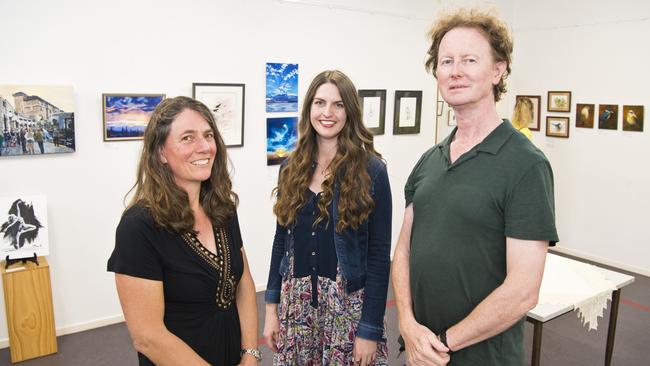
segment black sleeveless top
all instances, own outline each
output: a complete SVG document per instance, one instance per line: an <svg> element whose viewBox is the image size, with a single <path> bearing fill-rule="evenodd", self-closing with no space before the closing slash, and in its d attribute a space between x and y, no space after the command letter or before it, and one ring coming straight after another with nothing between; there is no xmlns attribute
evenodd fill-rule
<svg viewBox="0 0 650 366"><path fill-rule="evenodd" d="M156 225L148 210L137 205L125 212L117 228L115 248L108 262L108 271L146 279L162 281L164 292L164 322L168 330L177 336L208 362L213 365L236 365L240 362L241 334L235 299L236 288L243 272L243 261L241 253L242 241L237 215L232 218L228 224L220 228L214 227L216 255L205 248L194 234L178 234ZM155 365L142 354L138 354L140 365Z"/></svg>

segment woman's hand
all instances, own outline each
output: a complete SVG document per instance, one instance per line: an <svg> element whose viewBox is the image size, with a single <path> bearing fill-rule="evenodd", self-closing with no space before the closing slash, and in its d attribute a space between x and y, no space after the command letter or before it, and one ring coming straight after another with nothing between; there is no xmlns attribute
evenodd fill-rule
<svg viewBox="0 0 650 366"><path fill-rule="evenodd" d="M377 348L377 341L367 340L362 338L356 337L354 342L353 355L353 359L356 365L363 366L367 366L373 364L375 360Z"/></svg>
<svg viewBox="0 0 650 366"><path fill-rule="evenodd" d="M277 310L279 305L275 304L266 304L265 319L263 335L269 348L274 352L278 352L277 346L279 338L280 325Z"/></svg>

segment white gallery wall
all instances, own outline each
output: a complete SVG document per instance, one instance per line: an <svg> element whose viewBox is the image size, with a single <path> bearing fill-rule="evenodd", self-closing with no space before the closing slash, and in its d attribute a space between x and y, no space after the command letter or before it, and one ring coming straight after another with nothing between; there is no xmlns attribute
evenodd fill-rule
<svg viewBox="0 0 650 366"><path fill-rule="evenodd" d="M542 131L532 133L535 144L543 150L551 161L555 175L557 223L560 237L559 250L650 275L650 231L648 231L650 202L650 127L647 122L650 105L650 78L648 36L650 32L650 3L644 0L608 1L567 1L553 0L545 1L519 0L514 2L514 21L515 49L512 84L508 98L512 106L516 94L542 96ZM596 123L593 129L575 128L575 103L597 104L615 104L620 105L618 130L599 130ZM644 105L646 117L644 132L622 131L622 105ZM571 113L546 113L546 94L548 90L572 91ZM546 115L570 117L571 125L569 139L545 137Z"/></svg>
<svg viewBox="0 0 650 366"><path fill-rule="evenodd" d="M240 198L239 215L251 270L258 289L265 287L275 222L272 212L271 190L275 185L278 167L266 167L265 118L276 114L265 113L265 62L299 63L299 93L301 98L313 76L324 69L339 68L348 74L360 89L387 89L386 134L376 137L376 146L387 160L393 193L394 216L393 239L397 237L403 211L403 186L409 171L422 153L434 143L435 80L424 71L423 63L427 45L424 35L436 10L448 2L422 0L396 1L351 1L313 2L314 6L296 5L273 0L113 1L109 2L69 0L27 2L0 0L0 84L73 85L75 101L76 152L71 154L0 158L0 196L43 194L47 196L50 247L50 267L57 334L64 334L120 321L122 316L111 273L106 272L106 263L114 244L114 231L124 207L122 198L132 185L141 141L103 142L101 93L165 93L168 97L191 94L192 82L246 83L244 147L228 149L233 165L234 187ZM392 136L394 90L423 90L421 134ZM0 296L0 346L7 346L7 327L4 304ZM512 2L497 3L506 19L512 16ZM327 2L331 7L317 6Z"/></svg>

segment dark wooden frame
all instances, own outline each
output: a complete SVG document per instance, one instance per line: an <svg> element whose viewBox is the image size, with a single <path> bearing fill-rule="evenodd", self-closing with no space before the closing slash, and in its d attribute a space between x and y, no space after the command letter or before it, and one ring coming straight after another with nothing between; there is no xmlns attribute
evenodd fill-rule
<svg viewBox="0 0 650 366"><path fill-rule="evenodd" d="M539 95L518 95L517 94L516 99L517 100L521 98L526 98L537 101L537 115L533 116L535 120L535 126L532 127L528 126L529 130L534 131L540 131L541 121L541 96Z"/></svg>
<svg viewBox="0 0 650 366"><path fill-rule="evenodd" d="M570 112L571 110L571 91L548 91L547 98L547 111L550 112ZM559 95L563 94L568 97L568 101L566 109L562 108L552 108L551 103L551 98L552 94L557 94Z"/></svg>
<svg viewBox="0 0 650 366"><path fill-rule="evenodd" d="M196 91L197 87L212 87L225 90L232 88L237 89L241 88L241 117L239 121L240 125L241 133L241 137L239 141L231 142L233 141L227 141L222 133L222 137L227 147L244 147L244 134L245 112L245 84L235 83L192 83L192 97L196 99ZM204 104L206 103L202 101ZM217 120L217 124L219 123Z"/></svg>
<svg viewBox="0 0 650 366"><path fill-rule="evenodd" d="M359 89L358 92L359 99L362 110L362 116L363 114L363 102L364 98L369 97L380 97L380 106L379 127L368 127L368 130L372 132L374 136L375 135L383 135L385 132L385 123L386 101L386 95L387 91L384 89Z"/></svg>
<svg viewBox="0 0 650 366"><path fill-rule="evenodd" d="M577 103L576 105L575 118L575 127L578 128L593 128L596 124L597 116L597 112L595 104L581 103ZM578 122L580 118L580 114L583 107L585 107L586 106L590 106L592 115L591 121L591 125L590 127L584 126L578 126Z"/></svg>
<svg viewBox="0 0 650 366"><path fill-rule="evenodd" d="M393 135L402 134L418 134L420 131L421 120L422 98L422 91L420 90L417 91L413 90L395 90L394 110ZM416 105L415 126L410 126L402 127L399 125L400 119L400 110L401 98L405 97L416 97Z"/></svg>
<svg viewBox="0 0 650 366"><path fill-rule="evenodd" d="M546 136L553 137L563 138L567 138L569 137L570 127L570 119L569 117L559 116L547 116L546 119ZM554 134L549 131L549 125L550 119L554 119L561 120L565 121L567 127L566 131L566 135Z"/></svg>

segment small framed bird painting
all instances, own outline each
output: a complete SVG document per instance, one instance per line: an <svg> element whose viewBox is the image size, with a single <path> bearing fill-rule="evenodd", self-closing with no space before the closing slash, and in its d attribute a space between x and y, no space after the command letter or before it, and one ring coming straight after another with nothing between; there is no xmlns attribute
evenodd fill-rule
<svg viewBox="0 0 650 366"><path fill-rule="evenodd" d="M546 136L552 137L569 138L569 128L570 124L569 121L569 117L547 116L546 119Z"/></svg>
<svg viewBox="0 0 650 366"><path fill-rule="evenodd" d="M618 130L618 105L600 104L598 112L598 128L601 129Z"/></svg>
<svg viewBox="0 0 650 366"><path fill-rule="evenodd" d="M547 111L552 112L571 112L571 91L549 91L547 101Z"/></svg>
<svg viewBox="0 0 650 366"><path fill-rule="evenodd" d="M640 105L623 105L623 131L632 131L643 132L644 106Z"/></svg>

